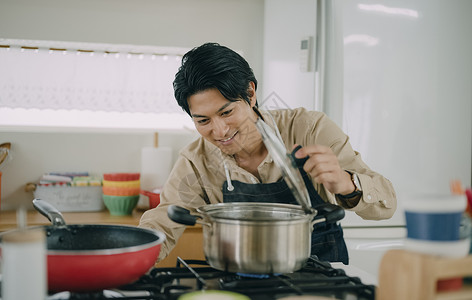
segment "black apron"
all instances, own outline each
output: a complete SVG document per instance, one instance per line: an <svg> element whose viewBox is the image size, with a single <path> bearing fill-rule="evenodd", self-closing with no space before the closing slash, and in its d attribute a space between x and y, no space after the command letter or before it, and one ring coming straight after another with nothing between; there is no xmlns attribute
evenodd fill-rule
<svg viewBox="0 0 472 300"><path fill-rule="evenodd" d="M251 184L238 181L231 181L234 188L231 192L228 189L228 181L224 182L222 190L223 194L223 202L259 202L278 203L299 204L296 200L285 181L282 179L273 183L259 183ZM329 224L325 222L314 224L314 230L312 236L311 255L316 256L319 260L334 262L341 262L347 265L349 260L347 248L343 236L343 231L340 225L335 223ZM308 175L303 169L304 160L298 162L298 168L302 176L310 197L312 207L316 209L317 206L325 203L319 195L313 185Z"/></svg>

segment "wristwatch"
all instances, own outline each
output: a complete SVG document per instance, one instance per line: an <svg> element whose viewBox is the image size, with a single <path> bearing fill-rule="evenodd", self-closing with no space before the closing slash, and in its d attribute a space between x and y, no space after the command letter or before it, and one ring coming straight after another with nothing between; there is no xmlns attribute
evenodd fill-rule
<svg viewBox="0 0 472 300"><path fill-rule="evenodd" d="M362 194L362 190L359 179L357 174L349 171L345 171L351 175L351 180L353 183L355 187L355 189L352 193L345 195L337 194L337 196L344 199L348 199L353 198Z"/></svg>

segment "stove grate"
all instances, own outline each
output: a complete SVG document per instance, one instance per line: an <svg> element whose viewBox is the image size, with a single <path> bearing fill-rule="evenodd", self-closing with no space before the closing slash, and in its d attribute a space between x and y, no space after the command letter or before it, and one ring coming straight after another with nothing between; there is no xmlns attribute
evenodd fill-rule
<svg viewBox="0 0 472 300"><path fill-rule="evenodd" d="M78 300L85 299L97 300L108 299L174 300L187 293L204 289L211 290L227 290L246 295L253 300L274 300L289 296L306 295L333 297L342 299L375 300L375 286L363 284L359 278L347 276L344 270L332 268L330 264L313 259L309 259L305 266L299 271L287 274L271 274L258 278L244 274L231 273L217 270L209 267L206 261L196 260L188 260L184 261L180 259L176 267L172 268L155 268L135 282L115 289L121 296L108 296L103 292L91 295L73 295L69 298L47 298L52 299L74 299Z"/></svg>

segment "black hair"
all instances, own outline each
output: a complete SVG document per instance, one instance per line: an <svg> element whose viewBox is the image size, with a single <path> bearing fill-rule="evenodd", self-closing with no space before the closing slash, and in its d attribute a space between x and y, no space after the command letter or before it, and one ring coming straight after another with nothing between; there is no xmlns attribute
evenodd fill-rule
<svg viewBox="0 0 472 300"><path fill-rule="evenodd" d="M180 107L190 115L188 100L189 97L199 92L214 88L218 89L223 96L230 101L238 101L242 99L249 103L251 102L248 93L249 84L252 80L257 90L257 81L251 68L248 63L241 55L230 49L217 43L206 43L198 47L194 48L185 54L182 59L182 63L176 75L173 83L174 91L174 95ZM256 101L256 107L258 106Z"/></svg>

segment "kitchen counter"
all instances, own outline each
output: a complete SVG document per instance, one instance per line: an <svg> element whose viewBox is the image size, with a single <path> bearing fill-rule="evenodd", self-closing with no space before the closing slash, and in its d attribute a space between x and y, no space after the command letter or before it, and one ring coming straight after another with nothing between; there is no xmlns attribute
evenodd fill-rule
<svg viewBox="0 0 472 300"><path fill-rule="evenodd" d="M186 259L195 259L204 260L202 229L200 224L192 227L188 227L168 257L156 265L156 267L176 267L177 256ZM144 211L140 210L136 210L129 216L112 216L107 210L96 212L62 212L66 224L99 224L122 225L137 226ZM16 211L0 211L0 232L11 230L17 228L17 220ZM27 226L36 226L51 225L48 219L36 211L27 211Z"/></svg>
<svg viewBox="0 0 472 300"><path fill-rule="evenodd" d="M137 226L143 212L135 210L131 216L112 216L108 211L90 212L66 212L62 213L66 223L69 224L104 224L127 225ZM17 218L16 211L2 211L0 214L0 232L15 229L17 226ZM27 211L27 226L34 226L51 225L50 221L47 218L36 211Z"/></svg>

